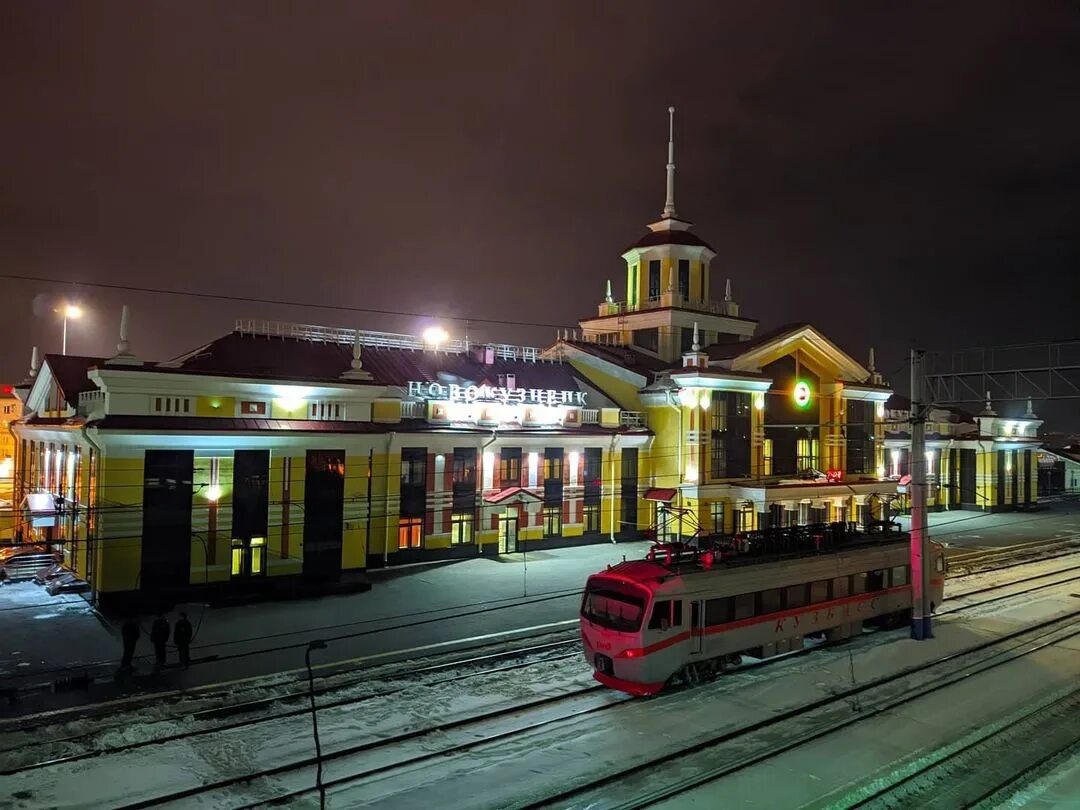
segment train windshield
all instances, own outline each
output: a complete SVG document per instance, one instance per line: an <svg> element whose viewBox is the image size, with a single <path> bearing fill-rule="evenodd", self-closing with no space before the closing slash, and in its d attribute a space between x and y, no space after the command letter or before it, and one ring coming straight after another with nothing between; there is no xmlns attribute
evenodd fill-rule
<svg viewBox="0 0 1080 810"><path fill-rule="evenodd" d="M581 615L591 622L608 629L623 632L635 632L640 628L645 608L645 598L629 589L620 588L609 583L590 583L586 590L583 601Z"/></svg>

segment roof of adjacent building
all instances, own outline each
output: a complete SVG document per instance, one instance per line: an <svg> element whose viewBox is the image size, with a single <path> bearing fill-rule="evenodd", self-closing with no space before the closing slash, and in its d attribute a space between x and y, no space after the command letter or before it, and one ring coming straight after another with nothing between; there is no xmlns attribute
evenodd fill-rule
<svg viewBox="0 0 1080 810"><path fill-rule="evenodd" d="M716 253L710 245L696 235L687 230L662 229L655 231L650 231L625 249L624 253L631 250L670 244L703 247Z"/></svg>
<svg viewBox="0 0 1080 810"><path fill-rule="evenodd" d="M760 333L747 341L737 341L718 343L707 346L704 350L708 355L710 360L717 360L732 359L781 337L782 337L813 325L804 321L796 323L788 323Z"/></svg>
<svg viewBox="0 0 1080 810"><path fill-rule="evenodd" d="M660 358L649 354L629 346L617 346L601 344L587 341L563 340L564 344L572 346L596 357L640 374L646 377L653 373L670 370L673 366Z"/></svg>
<svg viewBox="0 0 1080 810"><path fill-rule="evenodd" d="M58 386L62 392L67 403L73 408L77 407L80 393L92 390L96 390L96 386L88 379L87 374L90 368L102 365L106 362L107 358L85 356L46 354L45 359Z"/></svg>

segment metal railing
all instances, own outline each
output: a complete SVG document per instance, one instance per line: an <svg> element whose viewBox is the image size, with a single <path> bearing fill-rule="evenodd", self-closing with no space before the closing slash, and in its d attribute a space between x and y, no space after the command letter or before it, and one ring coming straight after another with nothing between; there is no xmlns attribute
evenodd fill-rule
<svg viewBox="0 0 1080 810"><path fill-rule="evenodd" d="M253 319L236 319L234 330L237 334L265 337L289 338L317 342L352 345L359 333L361 346L418 350L435 350L452 353L465 353L472 349L490 348L496 359L519 360L535 362L540 358L541 348L498 343L484 344L473 344L461 339L448 339L435 346L416 336L408 334L364 330Z"/></svg>
<svg viewBox="0 0 1080 810"><path fill-rule="evenodd" d="M79 393L77 412L80 416L85 416L94 411L104 407L105 395L103 391L96 389Z"/></svg>
<svg viewBox="0 0 1080 810"><path fill-rule="evenodd" d="M581 413L581 418L582 424L597 424L599 421L599 417L600 411L597 409L583 409Z"/></svg>
<svg viewBox="0 0 1080 810"><path fill-rule="evenodd" d="M426 419L426 402L420 401L410 401L406 400L401 402L401 419Z"/></svg>
<svg viewBox="0 0 1080 810"><path fill-rule="evenodd" d="M624 427L639 428L647 428L647 415L645 412L629 411L620 411L620 425Z"/></svg>
<svg viewBox="0 0 1080 810"><path fill-rule="evenodd" d="M630 312L646 311L668 307L673 307L717 315L737 316L737 306L733 301L692 299L675 292L665 292L657 296L652 296L641 301L632 303L623 301L604 301L599 306L599 317L624 314Z"/></svg>

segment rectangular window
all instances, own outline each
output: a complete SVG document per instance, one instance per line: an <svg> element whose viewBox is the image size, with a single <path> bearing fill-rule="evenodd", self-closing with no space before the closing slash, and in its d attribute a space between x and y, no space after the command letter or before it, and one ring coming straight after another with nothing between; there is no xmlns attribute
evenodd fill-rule
<svg viewBox="0 0 1080 810"><path fill-rule="evenodd" d="M415 486L426 487L426 471L427 453L426 448L403 448L401 452L401 487Z"/></svg>
<svg viewBox="0 0 1080 810"><path fill-rule="evenodd" d="M504 489L510 487L521 485L521 461L522 453L521 448L503 448L500 453L499 474L500 488Z"/></svg>
<svg viewBox="0 0 1080 810"><path fill-rule="evenodd" d="M649 285L648 294L651 300L660 297L661 287L661 260L650 260L649 265Z"/></svg>
<svg viewBox="0 0 1080 810"><path fill-rule="evenodd" d="M247 541L255 537L265 537L268 532L269 476L269 466L270 452L266 450L236 450L234 454L232 489L232 536L242 541Z"/></svg>
<svg viewBox="0 0 1080 810"><path fill-rule="evenodd" d="M584 533L589 534L599 534L601 525L600 518L600 506L597 504L586 504L584 507L583 517L584 523Z"/></svg>
<svg viewBox="0 0 1080 810"><path fill-rule="evenodd" d="M809 602L809 585L804 584L786 587L785 600L785 608L796 608L806 606Z"/></svg>
<svg viewBox="0 0 1080 810"><path fill-rule="evenodd" d="M544 504L551 507L560 507L563 501L563 448L544 448L543 472Z"/></svg>
<svg viewBox="0 0 1080 810"><path fill-rule="evenodd" d="M713 626L727 623L732 621L734 616L734 597L727 597L707 600L705 604L705 626Z"/></svg>
<svg viewBox="0 0 1080 810"><path fill-rule="evenodd" d="M690 298L690 260L678 259L678 291L685 301Z"/></svg>
<svg viewBox="0 0 1080 810"><path fill-rule="evenodd" d="M631 266L630 277L630 281L628 293L628 309L633 310L637 309L638 300L639 278L639 266L635 264Z"/></svg>
<svg viewBox="0 0 1080 810"><path fill-rule="evenodd" d="M846 472L854 474L869 474L874 472L875 451L874 418L875 403L866 401L848 400L846 404Z"/></svg>
<svg viewBox="0 0 1080 810"><path fill-rule="evenodd" d="M158 413L162 413L185 414L190 413L190 398L182 397L155 397L153 403L153 412Z"/></svg>
<svg viewBox="0 0 1080 810"><path fill-rule="evenodd" d="M239 411L242 416L265 416L267 412L267 403L264 401L252 401L241 401Z"/></svg>
<svg viewBox="0 0 1080 810"><path fill-rule="evenodd" d="M451 545L461 545L473 542L473 514L471 513L453 513L451 516Z"/></svg>
<svg viewBox="0 0 1080 810"><path fill-rule="evenodd" d="M765 476L771 476L773 473L773 439L767 438L763 440L763 465L762 474Z"/></svg>
<svg viewBox="0 0 1080 810"><path fill-rule="evenodd" d="M653 611L648 625L649 629L664 629L665 625L669 627L677 627L682 625L682 600L661 600L654 603Z"/></svg>
<svg viewBox="0 0 1080 810"><path fill-rule="evenodd" d="M419 517L399 518L399 528L398 549L416 549L422 547L423 531L423 518Z"/></svg>
<svg viewBox="0 0 1080 810"><path fill-rule="evenodd" d="M712 521L712 529L715 534L725 534L725 504L722 502L710 504L710 508Z"/></svg>
<svg viewBox="0 0 1080 810"><path fill-rule="evenodd" d="M818 443L817 439L799 438L796 444L796 471L800 473L816 469L818 464Z"/></svg>
<svg viewBox="0 0 1080 810"><path fill-rule="evenodd" d="M561 535L561 506L555 506L553 507L545 507L543 511L543 515L544 537L556 537Z"/></svg>
<svg viewBox="0 0 1080 810"><path fill-rule="evenodd" d="M477 452L475 448L454 448L453 484L460 484L475 488L476 480L476 464Z"/></svg>
<svg viewBox="0 0 1080 810"><path fill-rule="evenodd" d="M266 573L266 537L252 537L248 539L233 538L231 542L231 576L236 577L260 576Z"/></svg>
<svg viewBox="0 0 1080 810"><path fill-rule="evenodd" d="M783 595L782 590L778 588L764 590L759 594L760 604L759 614L766 614L776 612L783 609L782 599Z"/></svg>
<svg viewBox="0 0 1080 810"><path fill-rule="evenodd" d="M751 442L750 429L751 399L749 394L737 392L714 391L712 396L711 413L711 473L713 479L744 477L750 475L750 452Z"/></svg>
<svg viewBox="0 0 1080 810"><path fill-rule="evenodd" d="M750 618L756 615L756 594L751 593L734 596L734 610L733 619L736 620Z"/></svg>
<svg viewBox="0 0 1080 810"><path fill-rule="evenodd" d="M895 587L907 585L909 581L908 570L908 566L898 566L891 569L891 587Z"/></svg>
<svg viewBox="0 0 1080 810"><path fill-rule="evenodd" d="M810 583L810 600L812 604L816 604L829 601L830 597L830 580L822 580Z"/></svg>
<svg viewBox="0 0 1080 810"><path fill-rule="evenodd" d="M308 407L308 418L312 420L321 421L330 421L343 420L345 417L345 408L341 402L333 401L311 401Z"/></svg>
<svg viewBox="0 0 1080 810"><path fill-rule="evenodd" d="M621 488L621 505L620 526L617 530L634 532L637 528L638 512L638 452L636 448L625 448L622 453L621 473L622 477Z"/></svg>
<svg viewBox="0 0 1080 810"><path fill-rule="evenodd" d="M599 503L602 483L602 448L585 448L584 454L583 475L584 499L586 504Z"/></svg>
<svg viewBox="0 0 1080 810"><path fill-rule="evenodd" d="M650 351L655 353L659 351L659 328L651 328L637 329L632 332L632 341L634 346Z"/></svg>

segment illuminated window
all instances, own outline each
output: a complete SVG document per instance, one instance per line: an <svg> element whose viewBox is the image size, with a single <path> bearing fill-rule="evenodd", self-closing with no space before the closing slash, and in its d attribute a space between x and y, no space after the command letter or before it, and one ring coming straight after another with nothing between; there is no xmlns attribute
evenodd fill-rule
<svg viewBox="0 0 1080 810"><path fill-rule="evenodd" d="M266 537L253 537L246 541L239 538L233 538L231 542L231 575L235 577L258 576L263 575L266 570Z"/></svg>
<svg viewBox="0 0 1080 810"><path fill-rule="evenodd" d="M712 520L713 532L717 534L723 534L725 522L725 504L721 502L711 504L710 508Z"/></svg>
<svg viewBox="0 0 1080 810"><path fill-rule="evenodd" d="M154 397L152 412L159 413L185 414L190 413L190 399L181 397Z"/></svg>
<svg viewBox="0 0 1080 810"><path fill-rule="evenodd" d="M544 537L555 537L561 535L561 507L548 507L543 509L543 515Z"/></svg>
<svg viewBox="0 0 1080 810"><path fill-rule="evenodd" d="M599 533L601 529L601 522L600 507L597 503L584 506L583 520L584 518L584 533L589 534Z"/></svg>
<svg viewBox="0 0 1080 810"><path fill-rule="evenodd" d="M399 534L398 545L399 549L419 548L422 546L423 530L423 518L399 518Z"/></svg>
<svg viewBox="0 0 1080 810"><path fill-rule="evenodd" d="M806 438L797 440L797 472L804 472L810 470L816 469L818 462L818 440Z"/></svg>
<svg viewBox="0 0 1080 810"><path fill-rule="evenodd" d="M556 480L561 482L563 475L562 469L563 463L563 452L561 448L545 448L543 466L543 477L545 481Z"/></svg>
<svg viewBox="0 0 1080 810"><path fill-rule="evenodd" d="M762 474L770 477L773 473L773 440L768 438L763 440L763 467Z"/></svg>
<svg viewBox="0 0 1080 810"><path fill-rule="evenodd" d="M503 448L500 453L499 470L499 477L501 489L520 485L521 477L521 448Z"/></svg>
<svg viewBox="0 0 1080 810"><path fill-rule="evenodd" d="M470 513L454 513L451 517L451 545L458 545L471 543L473 538L473 515Z"/></svg>

